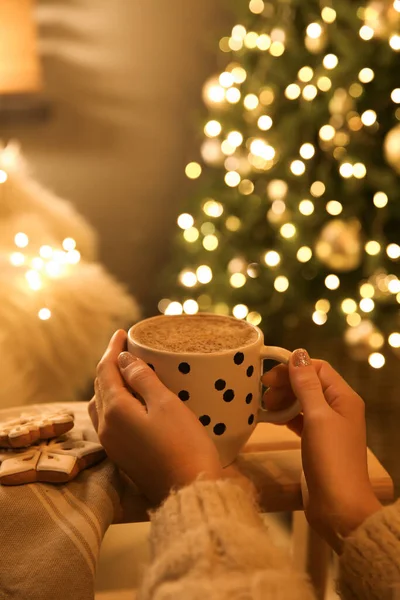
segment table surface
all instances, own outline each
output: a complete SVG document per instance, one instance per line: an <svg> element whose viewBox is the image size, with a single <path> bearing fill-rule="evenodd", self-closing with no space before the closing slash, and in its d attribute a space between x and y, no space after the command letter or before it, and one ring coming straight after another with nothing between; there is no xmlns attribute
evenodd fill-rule
<svg viewBox="0 0 400 600"><path fill-rule="evenodd" d="M261 423L255 429L251 437L236 461L237 468L254 482L260 494L260 504L263 511L267 512L294 511L302 509L301 485L302 468L300 442L300 438L284 426L279 426ZM44 408L66 408L73 411L78 425L86 427L91 426L90 420L87 413L87 402L76 402L26 406L0 410L0 420L17 417L21 412L39 412ZM368 466L370 478L375 494L382 503L387 503L393 500L393 483L391 477L371 451L368 449ZM124 522L133 522L147 520L147 506L145 500L134 488L130 488L122 499Z"/></svg>

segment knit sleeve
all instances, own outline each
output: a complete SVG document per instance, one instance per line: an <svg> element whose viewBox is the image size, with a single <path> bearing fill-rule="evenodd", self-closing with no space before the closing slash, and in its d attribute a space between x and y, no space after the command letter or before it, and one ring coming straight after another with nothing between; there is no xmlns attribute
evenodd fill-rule
<svg viewBox="0 0 400 600"><path fill-rule="evenodd" d="M398 502L377 512L367 519L345 542L343 552L340 561L340 574L339 585L342 597L348 600L395 600L400 599L400 500Z"/></svg>
<svg viewBox="0 0 400 600"><path fill-rule="evenodd" d="M273 545L266 529L257 511L255 501L238 485L230 481L199 481L171 495L151 518L151 563L145 576L138 596L140 600L260 600L266 598L274 600L314 600L314 596L304 574L294 571L287 556Z"/></svg>

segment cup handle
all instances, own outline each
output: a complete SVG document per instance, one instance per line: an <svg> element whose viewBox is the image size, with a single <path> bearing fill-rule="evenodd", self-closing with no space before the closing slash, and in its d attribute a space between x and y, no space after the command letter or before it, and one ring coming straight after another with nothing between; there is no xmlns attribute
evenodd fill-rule
<svg viewBox="0 0 400 600"><path fill-rule="evenodd" d="M290 407L277 411L269 411L260 406L258 412L258 422L281 424L287 423L301 412L301 405L297 399ZM288 363L291 356L291 352L283 348L270 346L262 346L260 354L262 360L267 359L275 360L284 364Z"/></svg>

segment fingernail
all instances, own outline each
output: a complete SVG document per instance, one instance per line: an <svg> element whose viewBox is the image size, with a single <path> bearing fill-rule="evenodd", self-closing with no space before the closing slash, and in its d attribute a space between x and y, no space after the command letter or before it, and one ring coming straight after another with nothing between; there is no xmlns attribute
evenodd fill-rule
<svg viewBox="0 0 400 600"><path fill-rule="evenodd" d="M123 352L119 354L118 359L118 363L121 369L127 368L132 363L137 360L137 357L133 355L128 352Z"/></svg>
<svg viewBox="0 0 400 600"><path fill-rule="evenodd" d="M301 348L294 351L292 357L292 361L294 366L299 367L310 366L311 364L311 360L309 355L307 351L306 350Z"/></svg>

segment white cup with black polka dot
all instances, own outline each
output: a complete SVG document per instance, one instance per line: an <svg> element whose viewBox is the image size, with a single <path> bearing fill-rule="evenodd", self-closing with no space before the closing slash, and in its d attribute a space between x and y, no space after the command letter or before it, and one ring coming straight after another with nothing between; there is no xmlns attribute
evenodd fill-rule
<svg viewBox="0 0 400 600"><path fill-rule="evenodd" d="M283 363L288 362L292 352L282 348L264 345L264 335L260 329L246 322L230 317L202 313L197 315L157 316L137 323L128 331L128 350L149 364L164 384L172 391L196 414L217 447L224 467L233 461L249 438L258 422L286 423L300 413L301 409L298 400L282 411L267 411L261 406L262 390L261 378L263 360L270 359ZM230 332L229 339L218 342L225 324Z"/></svg>

